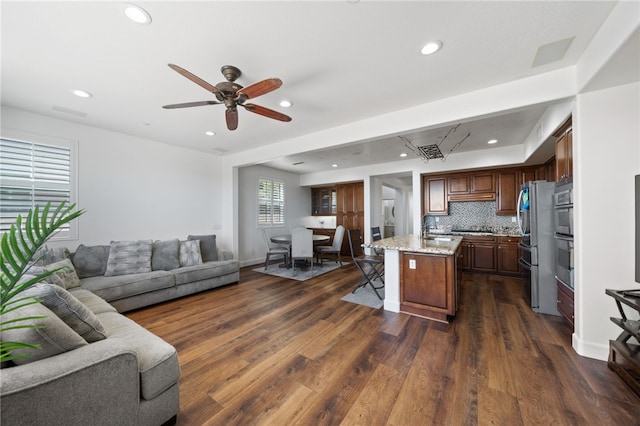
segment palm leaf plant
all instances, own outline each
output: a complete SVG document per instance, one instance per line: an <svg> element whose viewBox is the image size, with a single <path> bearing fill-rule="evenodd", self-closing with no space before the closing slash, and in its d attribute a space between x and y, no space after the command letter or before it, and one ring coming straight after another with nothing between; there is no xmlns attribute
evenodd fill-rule
<svg viewBox="0 0 640 426"><path fill-rule="evenodd" d="M39 328L31 320L44 318L42 317L21 317L9 320L2 319L2 315L29 305L40 302L32 296L20 297L19 294L31 286L44 280L61 268L43 272L29 279L22 279L33 264L43 257L35 255L44 245L61 227L84 213L84 209L74 211L76 204L67 206L65 201L52 210L50 201L42 210L37 206L30 210L24 223L21 214L16 218L16 222L11 226L10 230L4 233L0 241L0 333L6 330L21 328ZM38 348L38 346L25 343L0 341L0 361L7 361L18 357L11 354L13 350L24 348Z"/></svg>

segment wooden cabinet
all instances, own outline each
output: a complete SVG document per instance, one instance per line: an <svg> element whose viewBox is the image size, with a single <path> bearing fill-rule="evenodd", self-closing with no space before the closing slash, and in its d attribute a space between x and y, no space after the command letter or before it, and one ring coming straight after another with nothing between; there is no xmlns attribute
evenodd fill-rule
<svg viewBox="0 0 640 426"><path fill-rule="evenodd" d="M365 213L364 208L364 182L354 182L356 183L341 184L336 186L337 201L336 226L341 225L347 229L361 229L363 235L365 235L364 224ZM348 242L348 238L344 237L341 254L346 256L350 256L350 250Z"/></svg>
<svg viewBox="0 0 640 426"><path fill-rule="evenodd" d="M496 200L496 215L516 215L517 203L517 199L519 192L522 174L515 170L511 170L497 173L497 184L498 188Z"/></svg>
<svg viewBox="0 0 640 426"><path fill-rule="evenodd" d="M555 135L557 136L555 155L556 161L556 182L571 182L573 175L573 165L572 128L571 119L569 119L560 129Z"/></svg>
<svg viewBox="0 0 640 426"><path fill-rule="evenodd" d="M557 308L561 315L574 327L574 291L561 282L556 279L557 291Z"/></svg>
<svg viewBox="0 0 640 426"><path fill-rule="evenodd" d="M331 187L324 187L322 188L311 188L312 196L312 215L319 215L323 216L330 215L337 215L337 196L336 189Z"/></svg>
<svg viewBox="0 0 640 426"><path fill-rule="evenodd" d="M482 201L495 200L496 196L495 179L495 174L492 172L474 172L468 173L451 175L447 177L447 201Z"/></svg>
<svg viewBox="0 0 640 426"><path fill-rule="evenodd" d="M520 275L522 272L518 261L520 256L520 250L518 246L521 237L499 236L497 239L498 248L497 246L497 271L499 274L514 275Z"/></svg>
<svg viewBox="0 0 640 426"><path fill-rule="evenodd" d="M496 238L492 236L464 236L461 246L462 251L461 266L464 269L476 272L497 272L497 253Z"/></svg>
<svg viewBox="0 0 640 426"><path fill-rule="evenodd" d="M425 177L423 180L423 192L424 196L423 201L423 214L434 215L448 215L447 186L447 177Z"/></svg>
<svg viewBox="0 0 640 426"><path fill-rule="evenodd" d="M402 252L400 270L401 277L400 286L400 311L411 314L443 322L448 322L451 316L455 315L457 308L457 292L456 255L438 255L408 252Z"/></svg>

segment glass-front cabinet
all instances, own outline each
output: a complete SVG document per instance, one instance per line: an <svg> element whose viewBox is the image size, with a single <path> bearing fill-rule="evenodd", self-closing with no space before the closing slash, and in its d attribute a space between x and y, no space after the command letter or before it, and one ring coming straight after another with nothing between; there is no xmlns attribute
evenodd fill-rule
<svg viewBox="0 0 640 426"><path fill-rule="evenodd" d="M328 187L324 187L320 188L312 188L312 215L317 216L332 215L336 215L337 211L337 199L336 188Z"/></svg>

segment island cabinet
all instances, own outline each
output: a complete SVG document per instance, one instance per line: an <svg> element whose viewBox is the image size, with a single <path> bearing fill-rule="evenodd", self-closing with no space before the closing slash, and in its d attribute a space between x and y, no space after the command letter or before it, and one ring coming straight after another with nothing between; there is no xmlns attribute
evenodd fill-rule
<svg viewBox="0 0 640 426"><path fill-rule="evenodd" d="M400 258L401 263L400 272L401 277L400 284L400 311L414 315L442 322L449 322L456 312L457 308L457 295L458 283L456 267L456 260L457 254L447 255L441 255L411 252L402 252Z"/></svg>
<svg viewBox="0 0 640 426"><path fill-rule="evenodd" d="M465 270L477 272L497 272L497 256L496 237L492 236L464 236L461 245L462 254L461 255L461 268Z"/></svg>

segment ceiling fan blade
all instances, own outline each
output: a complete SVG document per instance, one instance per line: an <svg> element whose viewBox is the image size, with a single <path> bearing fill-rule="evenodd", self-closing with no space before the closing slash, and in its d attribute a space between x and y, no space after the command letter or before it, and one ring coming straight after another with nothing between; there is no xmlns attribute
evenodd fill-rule
<svg viewBox="0 0 640 426"><path fill-rule="evenodd" d="M219 89L207 82L198 77L186 70L176 65L172 64L168 64L168 66L180 74L197 84L204 88L210 92L215 93L222 93Z"/></svg>
<svg viewBox="0 0 640 426"><path fill-rule="evenodd" d="M236 130L238 125L238 117L237 110L236 108L230 109L228 108L225 113L226 120L227 126L229 130Z"/></svg>
<svg viewBox="0 0 640 426"><path fill-rule="evenodd" d="M266 79L243 88L237 91L237 97L242 97L245 99L251 99L265 94L277 89L282 86L282 81L277 78L273 78L269 79Z"/></svg>
<svg viewBox="0 0 640 426"><path fill-rule="evenodd" d="M253 104L241 104L246 110L263 116L285 122L289 122L292 120L291 117L271 109L257 105Z"/></svg>
<svg viewBox="0 0 640 426"><path fill-rule="evenodd" d="M176 104L166 105L162 107L165 109L174 109L179 108L192 107L208 105L220 104L222 102L212 101L199 101L197 102L192 102Z"/></svg>

